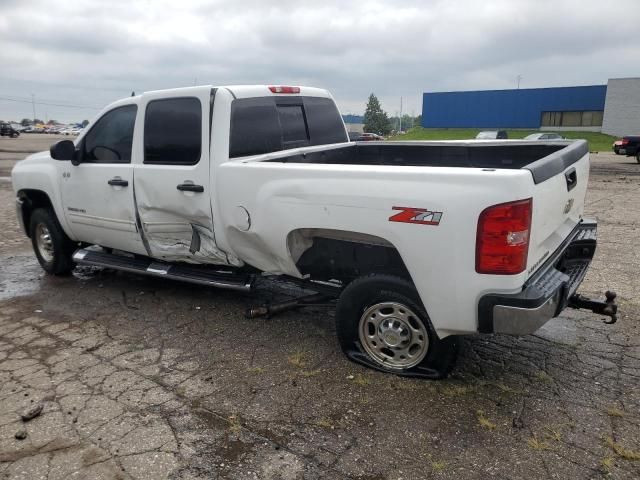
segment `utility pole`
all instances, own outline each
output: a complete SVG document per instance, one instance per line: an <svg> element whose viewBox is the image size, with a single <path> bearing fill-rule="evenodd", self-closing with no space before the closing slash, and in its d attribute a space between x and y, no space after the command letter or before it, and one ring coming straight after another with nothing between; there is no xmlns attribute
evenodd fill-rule
<svg viewBox="0 0 640 480"><path fill-rule="evenodd" d="M35 106L35 102L34 95L32 92L31 97L32 95L32 100L33 118L33 123L35 126L36 115Z"/></svg>
<svg viewBox="0 0 640 480"><path fill-rule="evenodd" d="M517 82L517 89L520 89L520 85L521 79L524 77L520 74L518 74L516 78Z"/></svg>
<svg viewBox="0 0 640 480"><path fill-rule="evenodd" d="M400 106L399 125L399 132L403 131L402 130L402 116L403 100L401 95L400 100Z"/></svg>

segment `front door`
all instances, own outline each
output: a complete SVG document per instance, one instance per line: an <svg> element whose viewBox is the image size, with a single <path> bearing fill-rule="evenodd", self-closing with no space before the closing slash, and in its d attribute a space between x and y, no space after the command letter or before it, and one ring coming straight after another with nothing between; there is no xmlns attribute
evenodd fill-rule
<svg viewBox="0 0 640 480"><path fill-rule="evenodd" d="M143 95L141 106L144 111L144 129L140 155L142 162L135 162L135 187L137 208L143 231L143 237L152 257L166 260L200 263L227 264L227 256L216 247L212 217L209 160L209 133L210 89L196 87L178 97L168 92L156 92Z"/></svg>
<svg viewBox="0 0 640 480"><path fill-rule="evenodd" d="M133 169L131 163L132 145L137 106L133 104L113 108L98 119L78 144L79 165L75 166L68 162L58 162L62 188L62 199L66 218L75 237L80 241L123 250L135 253L145 253L136 225L133 186Z"/></svg>

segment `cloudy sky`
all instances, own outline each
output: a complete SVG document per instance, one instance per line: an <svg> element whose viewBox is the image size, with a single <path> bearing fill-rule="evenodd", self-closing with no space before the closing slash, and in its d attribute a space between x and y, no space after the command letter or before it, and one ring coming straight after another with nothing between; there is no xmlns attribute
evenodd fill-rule
<svg viewBox="0 0 640 480"><path fill-rule="evenodd" d="M403 96L405 113L420 113L422 91L515 88L517 75L522 75L521 87L603 84L610 77L640 76L639 0L421 0L313 0L178 0L0 0L0 120L32 117L31 95L35 97L37 117L67 121L90 119L104 105L132 92L201 84L287 84L326 87L333 93L343 113L363 113L368 93L375 92L390 115L398 111Z"/></svg>

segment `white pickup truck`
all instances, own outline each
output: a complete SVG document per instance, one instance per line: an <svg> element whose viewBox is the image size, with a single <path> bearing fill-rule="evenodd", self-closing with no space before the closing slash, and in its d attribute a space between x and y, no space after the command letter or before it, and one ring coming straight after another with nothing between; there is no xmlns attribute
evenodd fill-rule
<svg viewBox="0 0 640 480"><path fill-rule="evenodd" d="M94 265L215 286L247 290L258 275L274 274L302 281L309 289L335 293L337 332L342 349L353 360L383 371L434 378L446 375L455 358L457 335L475 333L531 334L566 307L587 308L615 319L616 307L611 294L605 302L592 301L576 294L596 248L596 222L582 218L589 171L588 151L586 141L533 141L349 142L342 119L329 92L317 88L278 86L207 86L148 92L111 103L74 142L65 140L18 163L11 173L20 219L43 268L51 274L66 274L77 264Z"/></svg>

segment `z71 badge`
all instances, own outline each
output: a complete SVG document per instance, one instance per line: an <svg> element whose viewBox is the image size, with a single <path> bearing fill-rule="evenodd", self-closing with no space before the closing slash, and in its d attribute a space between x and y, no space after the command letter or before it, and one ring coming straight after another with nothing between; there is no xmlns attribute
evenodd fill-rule
<svg viewBox="0 0 640 480"><path fill-rule="evenodd" d="M389 221L396 222L409 223L427 225L439 225L443 214L442 212L428 211L430 210L410 207L401 207L393 206L392 210L400 210L400 212L389 217Z"/></svg>

